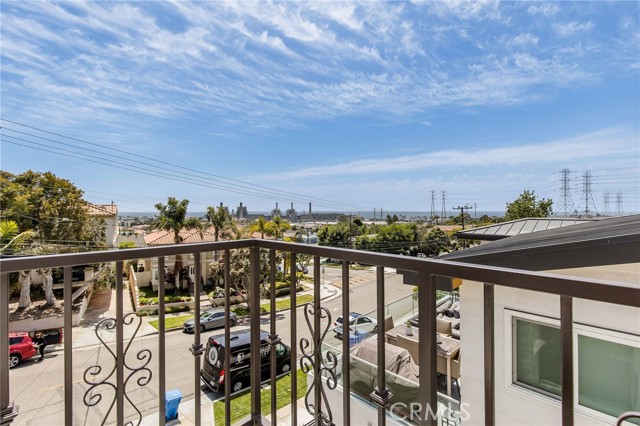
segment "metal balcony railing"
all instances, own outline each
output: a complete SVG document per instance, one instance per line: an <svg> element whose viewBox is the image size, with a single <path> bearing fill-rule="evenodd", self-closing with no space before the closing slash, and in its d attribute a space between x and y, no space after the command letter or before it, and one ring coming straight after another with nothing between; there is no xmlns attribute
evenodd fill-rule
<svg viewBox="0 0 640 426"><path fill-rule="evenodd" d="M203 252L226 252L224 274L227 315L229 308L229 255L231 250L248 249L250 265L249 290L251 350L250 356L251 384L251 414L244 424L267 424L267 418L261 410L260 326L259 294L260 286L260 250L267 250L270 256L269 284L275 288L276 274L276 251L286 252L290 258L291 276L291 361L314 373L306 407L317 425L327 425L339 421L346 425L358 423L351 418L351 394L343 392L342 413L336 413L326 404L325 389L336 387L338 372L343 383L350 383L349 363L342 363L339 373L336 353L322 351L323 339L331 323L330 314L320 303L320 256L342 260L342 287L348 289L350 276L349 263L358 263L376 266L376 312L378 324L384 324L385 308L385 267L415 272L419 276L418 307L420 314L419 340L421 347L418 363L427 374L419 374L419 399L422 403L419 425L435 425L438 421L427 414L428 407L437 407L436 350L436 276L455 277L484 283L484 389L485 425L495 425L494 286L502 286L560 295L562 358L562 425L573 425L574 412L572 315L573 297L630 306L638 306L640 289L631 285L501 268L325 247L253 239L233 241L99 252L1 259L0 267L0 424L9 423L19 415L14 409L10 392L8 367L9 273L42 268L64 268L64 425L73 425L73 412L87 407L74 406L72 367L74 362L74 351L72 345L72 268L77 265L116 262L117 316L106 325L116 331L115 349L110 349L115 360L110 376L99 365L85 371L85 380L92 386L107 385L115 391L113 405L117 424L137 424L126 419L125 402L130 400L125 386L130 379L142 386L150 382L151 351L143 350L136 355L138 366L131 366L124 358L129 347L124 336L124 327L134 321L135 314L124 315L123 306L123 263L133 259L157 258L159 269L159 283L158 390L158 424L165 424L165 376L166 372L164 315L164 264L166 256L193 254L195 264L195 282L199 283L203 275L200 259ZM299 253L314 256L315 300L300 313L296 312L296 257ZM193 355L193 375L195 407L201 407L201 356L204 351L199 328L200 293L195 291L194 337L190 350ZM391 397L386 382L385 370L380 367L377 371L377 386L369 397L378 406L378 425L386 425L387 405ZM298 425L297 376L291 373L291 424ZM377 365L385 365L385 329L377 327ZM273 345L279 342L275 318L275 291L272 291L269 342ZM271 413L276 413L275 353L271 350ZM297 336L297 322L302 314L312 333L310 338ZM342 291L342 316L347 319L350 311L349 291ZM349 353L349 333L343 333L342 352ZM230 399L226 397L225 423L230 424ZM227 345L224 369L229 372L230 353ZM95 396L85 396L85 405L96 403ZM226 396L231 393L230 379L224 383ZM230 331L228 323L224 330L225 340L229 341ZM202 424L200 412L196 410L195 424ZM277 424L277 417L271 414L270 424Z"/></svg>

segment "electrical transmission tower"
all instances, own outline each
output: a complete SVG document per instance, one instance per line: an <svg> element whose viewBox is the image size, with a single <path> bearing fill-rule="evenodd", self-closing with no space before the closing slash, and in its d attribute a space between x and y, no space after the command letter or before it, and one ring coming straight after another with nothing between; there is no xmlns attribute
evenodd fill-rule
<svg viewBox="0 0 640 426"><path fill-rule="evenodd" d="M591 216L592 212L590 209L590 204L592 204L594 208L596 215L597 213L597 209L593 200L592 192L591 187L592 182L591 181L591 175L590 171L586 171L583 175L583 194L585 206L584 212L585 216Z"/></svg>
<svg viewBox="0 0 640 426"><path fill-rule="evenodd" d="M623 214L623 208L622 204L623 200L622 192L618 192L616 195L616 215L618 216L622 216Z"/></svg>
<svg viewBox="0 0 640 426"><path fill-rule="evenodd" d="M435 191L433 190L431 190L431 208L429 221L432 222L433 222L436 215L435 204Z"/></svg>
<svg viewBox="0 0 640 426"><path fill-rule="evenodd" d="M442 211L441 218L444 220L446 220L446 199L445 190L442 190Z"/></svg>
<svg viewBox="0 0 640 426"><path fill-rule="evenodd" d="M569 212L573 212L575 210L571 196L571 175L572 171L568 169L562 169L560 173L561 173L561 184L560 209L563 213L564 218L569 216Z"/></svg>
<svg viewBox="0 0 640 426"><path fill-rule="evenodd" d="M610 195L608 192L606 193L604 193L604 198L603 215L606 216L610 216L610 211L609 206L610 198L609 200Z"/></svg>

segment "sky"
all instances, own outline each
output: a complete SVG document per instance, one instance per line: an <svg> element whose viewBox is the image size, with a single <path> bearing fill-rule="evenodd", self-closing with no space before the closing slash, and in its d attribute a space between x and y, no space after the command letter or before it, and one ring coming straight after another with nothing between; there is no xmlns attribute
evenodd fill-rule
<svg viewBox="0 0 640 426"><path fill-rule="evenodd" d="M401 2L206 2L202 1L94 2L1 1L1 94L0 168L16 174L28 170L51 171L81 187L90 203L116 203L121 211L155 211L153 206L171 196L190 200L189 211L202 211L221 202L234 209L241 201L250 213L293 206L300 212L311 209L351 212L396 211L438 212L467 204L481 211L500 211L526 189L554 201L554 209L614 213L640 212L640 7L638 2L499 2L495 1ZM563 169L569 170L563 192Z"/></svg>

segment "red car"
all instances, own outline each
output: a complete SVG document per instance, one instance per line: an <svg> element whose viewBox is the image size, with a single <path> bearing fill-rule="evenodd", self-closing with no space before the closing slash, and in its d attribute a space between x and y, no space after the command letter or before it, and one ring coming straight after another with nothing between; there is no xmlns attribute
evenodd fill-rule
<svg viewBox="0 0 640 426"><path fill-rule="evenodd" d="M12 368L19 364L20 362L32 357L38 352L33 345L33 341L27 332L9 332L9 339L10 352L9 359L9 367Z"/></svg>

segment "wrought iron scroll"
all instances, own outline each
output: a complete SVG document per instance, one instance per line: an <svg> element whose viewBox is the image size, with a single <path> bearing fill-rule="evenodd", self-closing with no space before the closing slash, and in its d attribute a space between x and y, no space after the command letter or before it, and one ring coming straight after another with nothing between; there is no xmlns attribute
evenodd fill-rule
<svg viewBox="0 0 640 426"><path fill-rule="evenodd" d="M116 326L116 318L105 318L97 324L94 331L97 338L113 358L113 366L106 376L100 378L103 367L97 364L86 369L83 376L84 382L90 386L84 394L84 404L90 408L100 403L103 398L103 392L113 389L113 398L100 425L105 425L116 402L117 387L114 382L117 365L117 356L101 336L101 330L114 330ZM127 386L130 380L134 379L138 386L145 386L151 381L152 371L147 367L152 357L151 350L143 349L137 352L135 358L142 364L135 366L127 362L127 353L141 326L142 319L137 313L133 312L123 316L123 326L131 326L137 318L136 327L123 352L123 365L126 370L125 374L123 395L137 413L137 422L131 421L126 422L125 426L141 425L142 419L142 414L127 394Z"/></svg>
<svg viewBox="0 0 640 426"><path fill-rule="evenodd" d="M327 426L333 425L333 418L324 387L325 382L328 389L332 390L336 388L337 384L336 368L338 363L338 359L335 353L329 350L323 354L321 350L322 344L331 324L331 313L325 308L321 306L317 312L311 302L304 305L304 313L307 324L313 338L313 343L306 338L300 338L300 348L302 355L300 362L301 370L306 374L313 370L314 374L313 381L307 390L305 397L305 406L308 412L316 418L316 414L320 420L320 425ZM314 318L318 314L321 320L327 320L321 335L319 330L314 330L310 318ZM316 386L319 390L323 402L316 400L312 402L311 398L315 393ZM315 359L320 359L319 365L316 365ZM326 407L326 412L321 408ZM325 381L321 380L326 376Z"/></svg>

